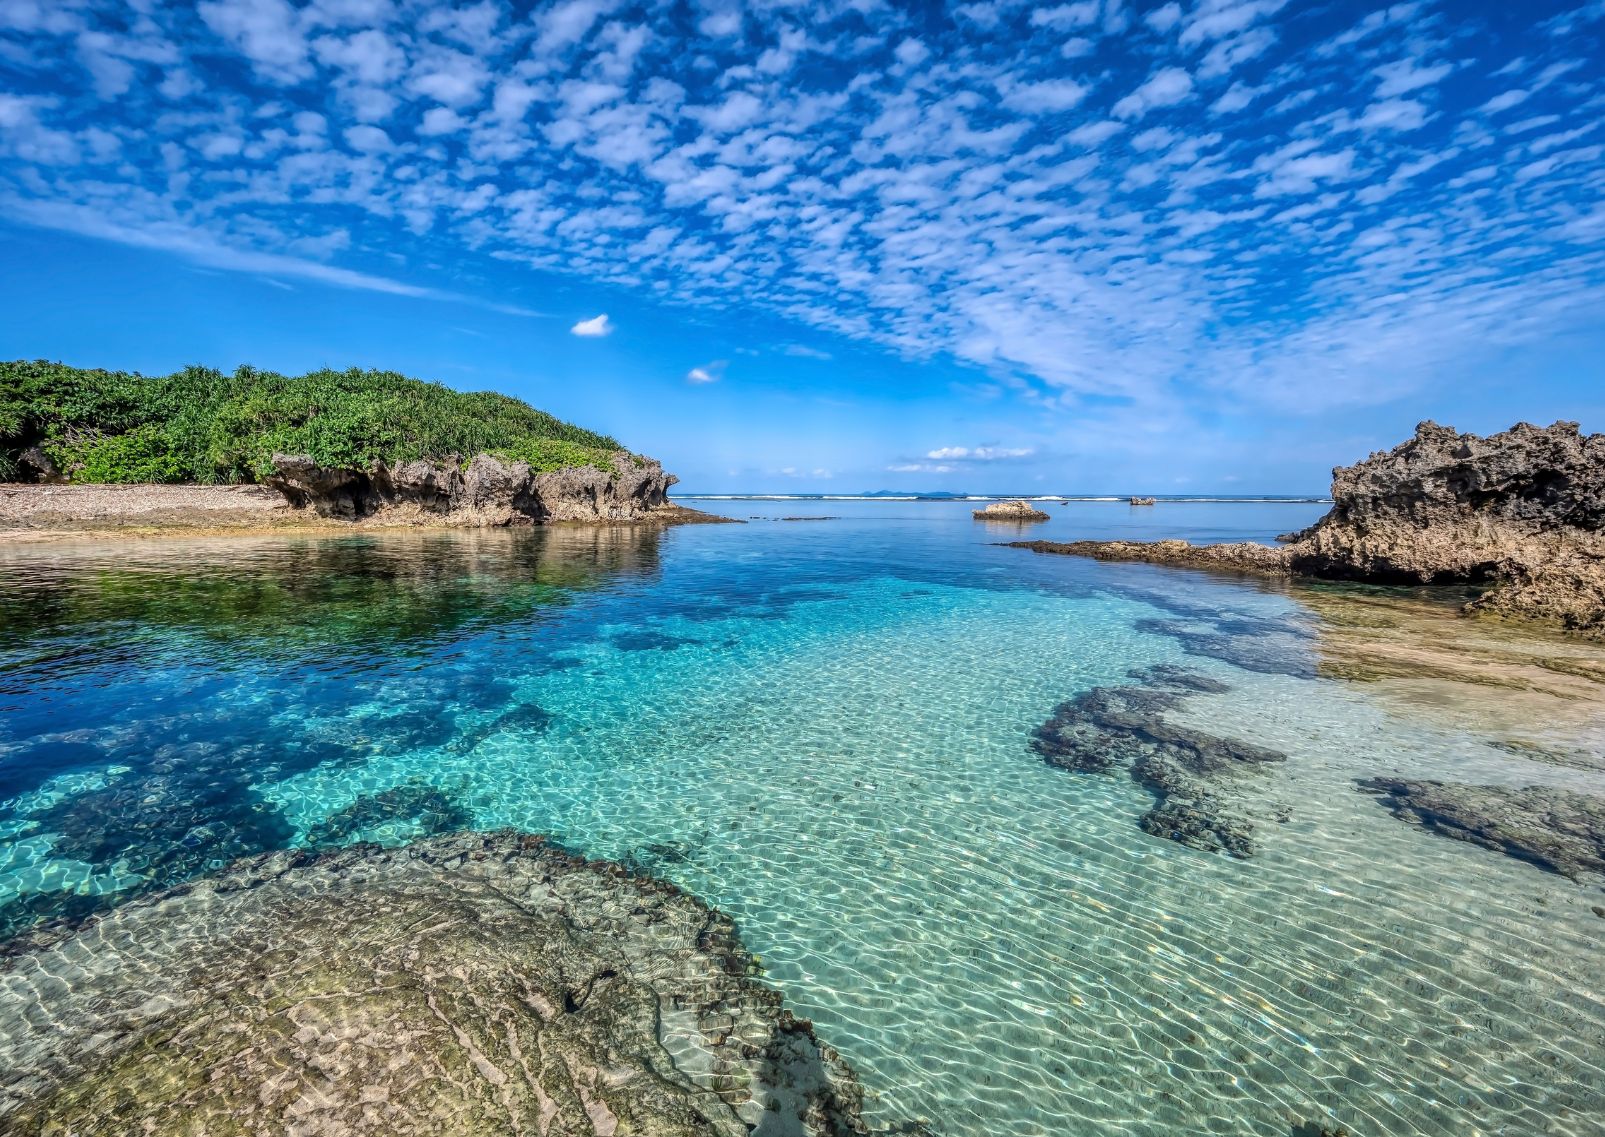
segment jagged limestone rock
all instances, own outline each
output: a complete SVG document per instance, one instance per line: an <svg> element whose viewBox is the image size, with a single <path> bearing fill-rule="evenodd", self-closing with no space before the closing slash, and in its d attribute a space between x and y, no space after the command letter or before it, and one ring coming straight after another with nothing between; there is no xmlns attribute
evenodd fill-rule
<svg viewBox="0 0 1605 1137"><path fill-rule="evenodd" d="M383 514L403 517L410 514L467 526L499 526L567 521L628 521L680 512L668 502L667 491L678 479L664 472L659 463L620 451L607 471L589 466L539 473L523 462L511 462L485 453L474 456L464 467L449 461L418 460L391 466L381 461L364 470L322 467L305 455L273 455L274 473L264 480L299 508L309 508L323 516L354 521Z"/></svg>

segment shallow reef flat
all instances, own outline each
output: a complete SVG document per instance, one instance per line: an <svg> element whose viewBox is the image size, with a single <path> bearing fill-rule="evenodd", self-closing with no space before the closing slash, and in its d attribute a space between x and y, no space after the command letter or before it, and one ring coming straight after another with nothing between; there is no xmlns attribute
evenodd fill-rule
<svg viewBox="0 0 1605 1137"><path fill-rule="evenodd" d="M78 927L50 926L10 942L0 966L0 1127L6 1133L207 1133L477 1134L864 1135L860 1088L848 1067L760 981L728 918L675 887L557 850L540 838L506 832L455 835L390 849L363 844L325 855L283 851L247 860L179 888L142 898Z"/></svg>

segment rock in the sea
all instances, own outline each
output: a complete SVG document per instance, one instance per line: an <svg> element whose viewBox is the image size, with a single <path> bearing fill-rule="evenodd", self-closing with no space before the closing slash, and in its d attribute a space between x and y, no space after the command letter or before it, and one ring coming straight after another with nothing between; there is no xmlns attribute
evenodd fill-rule
<svg viewBox="0 0 1605 1137"><path fill-rule="evenodd" d="M277 851L179 888L137 900L80 927L33 933L9 944L0 963L0 1131L118 1137L128 1134L500 1134L863 1135L860 1087L843 1061L761 983L728 918L669 885L562 853L529 836L468 834L393 849L359 846L322 856Z"/></svg>
<svg viewBox="0 0 1605 1137"><path fill-rule="evenodd" d="M1577 423L1560 422L1543 429L1524 423L1484 439L1427 421L1404 444L1333 472L1332 509L1315 524L1290 540L1296 570L1313 575L1406 583L1478 582L1495 579L1511 558L1520 558L1532 541L1600 534L1605 528L1605 435L1582 436Z"/></svg>
<svg viewBox="0 0 1605 1137"><path fill-rule="evenodd" d="M1572 630L1605 635L1605 434L1582 435L1576 422L1558 422L1544 429L1524 423L1485 438L1423 421L1410 441L1333 472L1333 508L1309 529L1285 537L1282 549L1248 543L1196 547L1184 541L1020 543L1037 551L1279 576L1292 575L1387 584L1484 584L1489 588L1468 607L1473 611L1544 620Z"/></svg>
<svg viewBox="0 0 1605 1137"><path fill-rule="evenodd" d="M1119 766L1157 797L1155 806L1138 821L1145 831L1204 851L1223 851L1242 859L1255 853L1254 824L1231 806L1231 776L1251 768L1287 760L1280 752L1171 725L1162 716L1192 694L1222 690L1220 682L1174 667L1159 667L1132 674L1143 686L1093 688L1057 707L1052 717L1034 732L1031 746L1050 765L1078 772L1107 773Z"/></svg>
<svg viewBox="0 0 1605 1137"><path fill-rule="evenodd" d="M462 467L453 462L420 460L391 465L380 461L363 470L323 467L305 455L273 455L274 472L264 480L297 507L309 508L326 517L357 521L383 512L403 516L409 513L469 526L499 526L567 521L630 521L680 512L668 502L667 491L678 479L665 473L659 463L621 451L614 455L611 469L586 466L539 473L523 462L513 462L481 453Z"/></svg>
<svg viewBox="0 0 1605 1137"><path fill-rule="evenodd" d="M1575 879L1582 871L1605 872L1605 798L1545 786L1512 787L1407 780L1381 777L1359 781L1360 790L1377 795L1395 816L1440 834L1486 846Z"/></svg>
<svg viewBox="0 0 1605 1137"><path fill-rule="evenodd" d="M1210 545L1194 545L1184 540L1172 539L1155 542L1086 540L1067 542L1035 541L1009 542L1010 546L1029 549L1036 552L1089 557L1107 561L1132 561L1255 575L1285 575L1290 571L1286 551L1253 542L1240 542Z"/></svg>
<svg viewBox="0 0 1605 1137"><path fill-rule="evenodd" d="M1036 509L1027 501L1016 499L991 503L984 508L973 512L973 516L980 520L1028 521L1043 521L1049 519L1049 514Z"/></svg>

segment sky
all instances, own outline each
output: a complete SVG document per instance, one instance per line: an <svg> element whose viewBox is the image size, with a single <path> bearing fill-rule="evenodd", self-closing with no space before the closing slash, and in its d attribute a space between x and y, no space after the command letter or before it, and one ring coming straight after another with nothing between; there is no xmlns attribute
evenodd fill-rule
<svg viewBox="0 0 1605 1137"><path fill-rule="evenodd" d="M1423 417L1481 433L1563 418L1605 428L1605 0L1416 0L1400 3L1217 0L927 3L566 0L545 4L403 0L0 0L0 355L161 374L189 364L278 370L371 367L516 395L662 460L689 492L794 492L1307 493L1325 489L1332 468L1403 440Z"/></svg>

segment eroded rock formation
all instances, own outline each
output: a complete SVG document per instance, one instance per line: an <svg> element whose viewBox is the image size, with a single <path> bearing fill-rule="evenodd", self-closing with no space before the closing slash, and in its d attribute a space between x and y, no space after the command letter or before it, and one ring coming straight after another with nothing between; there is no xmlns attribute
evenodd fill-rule
<svg viewBox="0 0 1605 1137"><path fill-rule="evenodd" d="M468 526L499 526L567 521L631 521L683 513L668 502L667 491L678 479L664 472L659 463L621 452L615 455L612 469L583 466L538 474L528 464L479 453L464 467L453 462L420 460L392 465L377 461L366 470L324 467L305 456L274 454L275 472L264 480L297 507L310 508L323 516L355 521L381 514L415 514Z"/></svg>
<svg viewBox="0 0 1605 1137"><path fill-rule="evenodd" d="M1222 851L1243 859L1256 852L1253 822L1232 805L1232 776L1264 764L1285 762L1287 756L1272 750L1171 725L1163 719L1164 712L1176 708L1189 694L1227 690L1218 679L1164 665L1133 674L1138 686L1092 688L1056 708L1052 717L1034 732L1031 747L1050 765L1077 772L1108 773L1123 766L1132 778L1156 795L1156 804L1138 822L1145 831L1204 851Z"/></svg>
<svg viewBox="0 0 1605 1137"><path fill-rule="evenodd" d="M1035 508L1026 501L1018 499L994 502L981 509L973 511L973 516L978 520L1025 521L1044 521L1050 519L1048 514Z"/></svg>
<svg viewBox="0 0 1605 1137"><path fill-rule="evenodd" d="M1332 509L1309 529L1287 536L1281 549L1245 543L1196 547L1184 541L1020 543L1037 551L1267 575L1294 575L1389 584L1487 584L1470 610L1545 620L1573 630L1605 635L1605 434L1582 435L1576 422L1558 422L1544 429L1523 423L1486 439L1424 421L1409 442L1333 472Z"/></svg>
<svg viewBox="0 0 1605 1137"><path fill-rule="evenodd" d="M672 886L553 850L538 838L507 833L439 838L396 850L362 845L322 856L282 851L242 862L182 888L136 900L76 930L41 931L14 941L0 966L0 1131L122 1136L131 1133L546 1134L787 1135L862 1135L861 1090L845 1063L781 1005L780 994L749 977L754 965L727 918Z"/></svg>
<svg viewBox="0 0 1605 1137"><path fill-rule="evenodd" d="M1485 846L1573 878L1583 871L1605 872L1605 798L1545 786L1512 787L1379 778L1358 782L1360 790L1377 795L1395 816L1436 833Z"/></svg>

